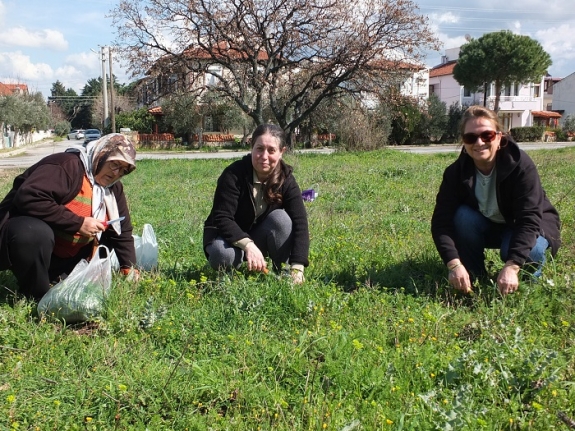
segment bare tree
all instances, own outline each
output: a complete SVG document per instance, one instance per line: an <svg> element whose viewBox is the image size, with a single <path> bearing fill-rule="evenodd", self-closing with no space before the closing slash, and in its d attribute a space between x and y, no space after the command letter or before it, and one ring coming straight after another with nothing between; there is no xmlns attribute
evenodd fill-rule
<svg viewBox="0 0 575 431"><path fill-rule="evenodd" d="M396 74L397 66L406 62L419 64L426 50L439 49L439 43L430 30L426 18L418 14L417 4L408 0L121 0L111 12L118 34L118 49L133 75L138 76L155 72L166 74L178 72L181 80L185 77L187 89L201 89L206 73L213 75L212 90L233 101L258 124L274 119L265 118L266 109L270 109L276 122L288 132L294 131L324 99L347 93L355 95L371 90L387 76ZM222 73L213 73L213 66L221 67Z"/></svg>

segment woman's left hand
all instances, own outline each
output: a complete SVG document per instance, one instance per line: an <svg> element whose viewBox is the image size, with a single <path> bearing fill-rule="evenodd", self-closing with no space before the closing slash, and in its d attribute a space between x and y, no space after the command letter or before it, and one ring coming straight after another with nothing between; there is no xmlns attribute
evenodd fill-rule
<svg viewBox="0 0 575 431"><path fill-rule="evenodd" d="M500 293L504 295L515 292L518 288L519 283L518 274L520 270L520 266L512 262L507 262L502 269L499 274L497 280L497 285Z"/></svg>
<svg viewBox="0 0 575 431"><path fill-rule="evenodd" d="M305 279L303 271L299 270L292 269L290 272L291 279L294 284L303 284L305 281Z"/></svg>

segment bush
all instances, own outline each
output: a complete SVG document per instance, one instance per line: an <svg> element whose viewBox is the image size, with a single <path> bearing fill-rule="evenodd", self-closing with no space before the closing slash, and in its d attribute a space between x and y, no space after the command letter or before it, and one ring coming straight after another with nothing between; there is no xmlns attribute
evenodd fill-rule
<svg viewBox="0 0 575 431"><path fill-rule="evenodd" d="M563 125L563 130L567 133L575 133L575 115L568 115L565 119Z"/></svg>
<svg viewBox="0 0 575 431"><path fill-rule="evenodd" d="M449 141L458 141L460 134L460 126L464 111L468 108L468 105L459 106L459 105L456 101L449 106L448 114L448 118L444 138Z"/></svg>
<svg viewBox="0 0 575 431"><path fill-rule="evenodd" d="M416 101L404 98L403 102L394 113L394 117L392 121L392 125L391 140L398 145L407 145L412 144L414 139L422 135L420 128L423 123L423 115Z"/></svg>
<svg viewBox="0 0 575 431"><path fill-rule="evenodd" d="M71 129L71 124L66 121L62 121L57 123L54 127L54 132L56 135L61 137L67 134Z"/></svg>
<svg viewBox="0 0 575 431"><path fill-rule="evenodd" d="M447 129L448 119L446 103L441 101L436 94L431 94L427 103L427 110L422 114L420 127L422 136L432 142L439 142L445 134Z"/></svg>
<svg viewBox="0 0 575 431"><path fill-rule="evenodd" d="M347 150L359 151L370 150L381 148L387 144L387 137L384 129L378 126L377 119L366 110L358 109L350 109L347 113L347 120L340 123L336 135L340 137L340 141Z"/></svg>
<svg viewBox="0 0 575 431"><path fill-rule="evenodd" d="M556 141L560 142L564 142L568 141L568 132L563 129L558 128L551 130L555 133L556 139Z"/></svg>
<svg viewBox="0 0 575 431"><path fill-rule="evenodd" d="M542 137L545 131L545 126L531 126L529 127L521 127L511 128L510 132L515 141L520 142L537 142L542 140Z"/></svg>

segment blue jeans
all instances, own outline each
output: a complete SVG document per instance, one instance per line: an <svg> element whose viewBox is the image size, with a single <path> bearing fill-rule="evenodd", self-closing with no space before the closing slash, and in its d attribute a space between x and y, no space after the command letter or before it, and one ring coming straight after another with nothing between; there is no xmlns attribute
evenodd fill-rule
<svg viewBox="0 0 575 431"><path fill-rule="evenodd" d="M466 205L462 205L457 210L454 217L454 224L457 236L455 242L461 261L467 270L475 277L486 275L484 249L500 249L500 256L503 261L507 261L508 252L513 229L509 225L494 223L479 212ZM537 240L530 253L526 262L536 268L532 276L539 277L546 260L545 252L549 245L548 241L542 236L538 236Z"/></svg>

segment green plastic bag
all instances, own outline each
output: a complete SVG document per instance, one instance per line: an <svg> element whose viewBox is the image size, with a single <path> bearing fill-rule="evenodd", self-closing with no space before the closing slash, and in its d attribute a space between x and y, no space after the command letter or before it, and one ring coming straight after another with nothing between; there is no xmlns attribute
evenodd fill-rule
<svg viewBox="0 0 575 431"><path fill-rule="evenodd" d="M112 276L110 258L110 253L107 247L100 245L90 262L83 259L79 262L67 278L61 281L51 288L41 299L38 305L38 314L43 315L61 320L68 324L94 320L103 317L105 301L111 287Z"/></svg>

